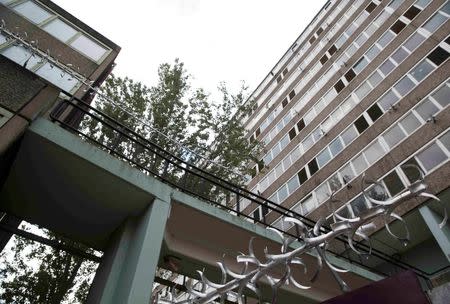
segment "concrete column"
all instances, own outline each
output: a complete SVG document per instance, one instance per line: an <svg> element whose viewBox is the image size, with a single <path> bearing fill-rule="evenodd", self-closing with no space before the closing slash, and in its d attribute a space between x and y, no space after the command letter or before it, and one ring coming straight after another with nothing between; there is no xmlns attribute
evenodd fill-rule
<svg viewBox="0 0 450 304"><path fill-rule="evenodd" d="M127 304L147 304L150 302L152 287L164 234L166 223L170 208L170 203L158 199L155 200L142 215L136 218L129 218L116 232L111 239L95 277L86 303L91 304L97 303L106 304L114 303Z"/></svg>
<svg viewBox="0 0 450 304"><path fill-rule="evenodd" d="M418 209L420 213L428 227L438 244L445 256L450 262L450 228L448 223L441 229L439 226L442 220L442 216L439 215L427 206L423 206Z"/></svg>

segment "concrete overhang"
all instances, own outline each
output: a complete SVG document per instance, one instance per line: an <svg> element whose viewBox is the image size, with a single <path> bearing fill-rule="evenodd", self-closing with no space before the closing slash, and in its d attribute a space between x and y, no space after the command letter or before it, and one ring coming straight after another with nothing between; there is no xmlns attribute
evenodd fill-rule
<svg viewBox="0 0 450 304"><path fill-rule="evenodd" d="M45 119L37 119L24 136L19 151L8 178L0 194L0 210L5 211L99 250L104 249L114 231L119 228L126 218L139 215L149 206L155 197L171 203L171 210L167 225L160 263L164 263L162 257L166 255L172 255L181 259L180 273L196 278L196 270L206 268L206 274L213 280L219 277L218 268L215 262L220 261L223 254L227 255L226 261L230 268L237 271L239 267L235 262L235 256L240 252L247 252L249 239L256 236L255 249L257 253L262 254L265 247L273 254L280 251L280 242L275 234L261 226L256 225L189 195L179 191L153 177L146 174ZM294 300L306 303L315 303L340 294L340 289L329 270L324 269L311 289L307 290L294 289L292 285L284 287L279 296L280 303L289 303ZM351 288L360 287L383 277L338 258L330 257L331 262L351 271L342 275ZM315 269L315 256L307 255L304 261ZM267 286L263 290L265 295L271 293Z"/></svg>

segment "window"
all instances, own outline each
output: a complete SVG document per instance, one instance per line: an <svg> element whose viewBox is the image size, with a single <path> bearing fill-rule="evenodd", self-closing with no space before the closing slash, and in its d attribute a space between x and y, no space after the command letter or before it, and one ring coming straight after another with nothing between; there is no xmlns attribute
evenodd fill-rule
<svg viewBox="0 0 450 304"><path fill-rule="evenodd" d="M339 190L342 186L342 184L338 176L338 174L336 174L334 175L328 179L328 183L332 193L333 193Z"/></svg>
<svg viewBox="0 0 450 304"><path fill-rule="evenodd" d="M405 96L409 91L415 87L415 84L406 76L404 76L394 87L401 96Z"/></svg>
<svg viewBox="0 0 450 304"><path fill-rule="evenodd" d="M449 56L450 54L445 50L439 46L426 57L428 58L434 63L438 66L444 62Z"/></svg>
<svg viewBox="0 0 450 304"><path fill-rule="evenodd" d="M406 116L406 117L402 119L400 123L403 127L408 135L409 135L415 131L420 125L420 123L419 121L413 113L411 113Z"/></svg>
<svg viewBox="0 0 450 304"><path fill-rule="evenodd" d="M356 89L355 93L358 97L360 101L361 100L369 93L371 89L369 84L367 83L369 82L363 82L358 89Z"/></svg>
<svg viewBox="0 0 450 304"><path fill-rule="evenodd" d="M40 60L37 56L33 56L30 51L21 46L12 46L5 49L1 52L4 56L10 59L20 65L24 66L25 62L26 64L26 68L30 69L36 65Z"/></svg>
<svg viewBox="0 0 450 304"><path fill-rule="evenodd" d="M362 154L359 155L359 156L355 158L352 162L353 166L355 169L356 175L358 175L364 171L367 167L368 165L364 158Z"/></svg>
<svg viewBox="0 0 450 304"><path fill-rule="evenodd" d="M43 27L43 29L55 37L64 42L68 41L71 38L76 34L77 34L77 30L67 24L59 19L55 19L50 22Z"/></svg>
<svg viewBox="0 0 450 304"><path fill-rule="evenodd" d="M377 139L371 146L370 146L365 150L364 154L366 157L366 158L370 165L371 164L375 163L377 160L383 156L385 151L378 141Z"/></svg>
<svg viewBox="0 0 450 304"><path fill-rule="evenodd" d="M344 184L348 184L356 175L355 175L354 171L351 166L349 162L347 165L343 167L340 171L340 173L342 177Z"/></svg>
<svg viewBox="0 0 450 304"><path fill-rule="evenodd" d="M296 133L295 128L292 128L289 132L289 136L290 140L294 140L293 139L296 135Z"/></svg>
<svg viewBox="0 0 450 304"><path fill-rule="evenodd" d="M398 175L395 171L393 171L384 178L383 180L391 196L394 196L401 192L405 187L401 181Z"/></svg>
<svg viewBox="0 0 450 304"><path fill-rule="evenodd" d="M394 38L394 34L390 31L387 31L378 41L378 42L383 48Z"/></svg>
<svg viewBox="0 0 450 304"><path fill-rule="evenodd" d="M313 139L311 135L309 135L309 136L305 138L302 142L303 147L304 151L308 150L313 144Z"/></svg>
<svg viewBox="0 0 450 304"><path fill-rule="evenodd" d="M318 204L320 204L328 199L330 195L329 195L328 191L329 193L328 187L326 183L323 183L322 185L318 187L315 191Z"/></svg>
<svg viewBox="0 0 450 304"><path fill-rule="evenodd" d="M102 58L105 53L106 53L106 49L100 46L100 45L84 35L81 35L75 39L71 44L71 46L95 61L97 61Z"/></svg>
<svg viewBox="0 0 450 304"><path fill-rule="evenodd" d="M395 126L385 133L383 137L390 148L392 148L402 140L406 137L406 136L399 126L400 125L395 125Z"/></svg>
<svg viewBox="0 0 450 304"><path fill-rule="evenodd" d="M345 86L343 82L341 81L343 80L339 80L334 86L335 89L338 94L341 90L342 91L343 88L345 88Z"/></svg>
<svg viewBox="0 0 450 304"><path fill-rule="evenodd" d="M390 109L393 104L395 104L398 100L399 99L395 93L391 90L383 96L380 100L379 103L382 108L386 111Z"/></svg>
<svg viewBox="0 0 450 304"><path fill-rule="evenodd" d="M356 75L353 69L350 69L345 75L346 80L349 82L353 79Z"/></svg>
<svg viewBox="0 0 450 304"><path fill-rule="evenodd" d="M278 191L278 198L279 202L283 202L286 198L288 195L287 189L286 185L283 185Z"/></svg>
<svg viewBox="0 0 450 304"><path fill-rule="evenodd" d="M285 68L282 73L283 77L288 73L288 69L286 68Z"/></svg>
<svg viewBox="0 0 450 304"><path fill-rule="evenodd" d="M300 186L299 181L297 176L296 175L290 179L287 184L288 190L291 195L299 186Z"/></svg>
<svg viewBox="0 0 450 304"><path fill-rule="evenodd" d="M354 66L353 68L358 75L366 66L367 66L368 62L366 58L364 57L362 57Z"/></svg>
<svg viewBox="0 0 450 304"><path fill-rule="evenodd" d="M449 85L444 84L443 86L434 93L433 92L432 96L442 107L445 107L450 104L450 88L447 86Z"/></svg>
<svg viewBox="0 0 450 304"><path fill-rule="evenodd" d="M433 143L433 144L417 155L417 157L423 165L424 169L428 172L443 162L447 159L447 157L443 151L441 149L436 143Z"/></svg>
<svg viewBox="0 0 450 304"><path fill-rule="evenodd" d="M317 39L313 36L312 36L309 41L310 45L311 44Z"/></svg>
<svg viewBox="0 0 450 304"><path fill-rule="evenodd" d="M399 64L408 56L408 54L401 46L397 51L392 54L392 59Z"/></svg>
<svg viewBox="0 0 450 304"><path fill-rule="evenodd" d="M367 112L369 116L372 120L372 121L376 121L377 119L383 115L383 113L379 106L376 103L368 109Z"/></svg>
<svg viewBox="0 0 450 304"><path fill-rule="evenodd" d="M297 126L299 133L305 126L305 124L303 118L297 123Z"/></svg>
<svg viewBox="0 0 450 304"><path fill-rule="evenodd" d="M335 45L333 45L329 48L328 52L330 55L331 57L337 50L337 49Z"/></svg>
<svg viewBox="0 0 450 304"><path fill-rule="evenodd" d="M287 98L284 98L282 101L282 106L283 108L287 106L288 102Z"/></svg>
<svg viewBox="0 0 450 304"><path fill-rule="evenodd" d="M317 157L317 161L320 168L322 168L331 158L330 152L329 152L327 148L325 148Z"/></svg>
<svg viewBox="0 0 450 304"><path fill-rule="evenodd" d="M312 198L312 195L309 195L306 199L301 202L302 209L303 211L303 215L307 214L308 213L313 210L315 206L314 201Z"/></svg>
<svg viewBox="0 0 450 304"><path fill-rule="evenodd" d="M356 128L360 134L370 126L364 117L365 116L360 116L355 122L354 124Z"/></svg>
<svg viewBox="0 0 450 304"><path fill-rule="evenodd" d="M313 109L309 111L304 117L305 124L309 124L315 117L316 116Z"/></svg>
<svg viewBox="0 0 450 304"><path fill-rule="evenodd" d="M368 78L369 83L373 86L371 87L376 87L382 80L383 78L379 72L377 71L379 70L375 70L373 74Z"/></svg>
<svg viewBox="0 0 450 304"><path fill-rule="evenodd" d="M78 81L68 74L64 72L58 67L54 66L47 62L46 64L45 64L36 71L36 74L40 76L58 87L66 91L70 91L77 85Z"/></svg>
<svg viewBox="0 0 450 304"><path fill-rule="evenodd" d="M366 53L366 56L371 60L372 60L379 54L380 50L377 45L373 45Z"/></svg>
<svg viewBox="0 0 450 304"><path fill-rule="evenodd" d="M343 149L343 147L340 139L338 136L329 146L330 150L333 157L340 153Z"/></svg>
<svg viewBox="0 0 450 304"><path fill-rule="evenodd" d="M277 83L281 82L282 78L282 77L280 74L276 79Z"/></svg>
<svg viewBox="0 0 450 304"><path fill-rule="evenodd" d="M314 158L313 160L308 163L308 165L309 171L311 176L316 172L318 171L318 167L316 159Z"/></svg>
<svg viewBox="0 0 450 304"><path fill-rule="evenodd" d="M431 63L430 63L426 60L424 60L420 63L410 72L411 76L419 82L423 80L426 76L434 70L434 68Z"/></svg>
<svg viewBox="0 0 450 304"><path fill-rule="evenodd" d="M406 176L410 183L412 183L420 179L420 174L418 170L416 168L412 167L408 167L407 165L412 165L416 166L420 168L419 164L417 162L414 158L412 158L408 160L402 165L402 170Z"/></svg>
<svg viewBox="0 0 450 304"><path fill-rule="evenodd" d="M326 54L322 56L320 60L320 62L323 66L325 64L328 59L327 55Z"/></svg>
<svg viewBox="0 0 450 304"><path fill-rule="evenodd" d="M395 66L388 58L379 68L379 69L386 77L395 67Z"/></svg>
<svg viewBox="0 0 450 304"><path fill-rule="evenodd" d="M450 152L450 131L445 134L439 139L449 152Z"/></svg>
<svg viewBox="0 0 450 304"><path fill-rule="evenodd" d="M352 209L355 216L358 216L367 209L366 201L364 195L361 194L350 203L350 205Z"/></svg>
<svg viewBox="0 0 450 304"><path fill-rule="evenodd" d="M289 99L291 100L295 97L295 93L296 94L294 90L292 90L289 94Z"/></svg>
<svg viewBox="0 0 450 304"><path fill-rule="evenodd" d="M424 24L423 28L427 29L430 33L434 33L447 19L447 18L438 12L436 12L433 17Z"/></svg>
<svg viewBox="0 0 450 304"><path fill-rule="evenodd" d="M355 138L357 137L357 133L355 129L352 124L346 131L342 133L341 137L343 141L346 146Z"/></svg>
<svg viewBox="0 0 450 304"><path fill-rule="evenodd" d="M259 136L260 134L260 128L258 127L255 132L255 137Z"/></svg>
<svg viewBox="0 0 450 304"><path fill-rule="evenodd" d="M37 4L31 1L27 1L11 8L14 10L36 24L39 24L46 20L52 16L52 14Z"/></svg>
<svg viewBox="0 0 450 304"><path fill-rule="evenodd" d="M370 13L375 9L377 5L375 3L371 2L365 9L368 13Z"/></svg>
<svg viewBox="0 0 450 304"><path fill-rule="evenodd" d="M369 196L377 200L383 201L387 200L389 196L384 186L381 185L383 184L376 184L373 186L367 191Z"/></svg>
<svg viewBox="0 0 450 304"><path fill-rule="evenodd" d="M409 8L403 15L410 20L414 19L421 11L420 9L414 6L413 6Z"/></svg>
<svg viewBox="0 0 450 304"><path fill-rule="evenodd" d="M425 122L440 110L428 99L426 99L418 106L417 106L415 110L416 110L418 114L422 117Z"/></svg>
<svg viewBox="0 0 450 304"><path fill-rule="evenodd" d="M298 173L298 176L300 184L302 184L307 181L308 178L307 175L305 168L301 169Z"/></svg>
<svg viewBox="0 0 450 304"><path fill-rule="evenodd" d="M392 31L397 34L399 33L405 28L406 24L400 20L399 20L393 24L391 28Z"/></svg>
<svg viewBox="0 0 450 304"><path fill-rule="evenodd" d="M413 52L425 39L425 37L419 33L417 32L416 32L404 43L404 47L410 51L411 52Z"/></svg>

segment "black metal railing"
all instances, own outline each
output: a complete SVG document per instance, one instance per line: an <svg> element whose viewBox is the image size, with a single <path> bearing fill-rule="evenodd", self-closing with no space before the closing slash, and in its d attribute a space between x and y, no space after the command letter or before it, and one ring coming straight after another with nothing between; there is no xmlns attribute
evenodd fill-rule
<svg viewBox="0 0 450 304"><path fill-rule="evenodd" d="M237 216L248 219L255 223L278 230L299 239L299 232L292 229L286 231L274 226L266 220L267 216L256 220L243 210L241 205L243 200L247 200L252 204L263 207L268 211L268 215L276 213L275 219L281 216L288 216L298 218L308 227L314 227L315 222L294 211L290 210L244 188L236 185L188 162L181 157L173 154L147 139L136 131L79 99L73 97L61 101L53 110L50 115L51 120L58 123L63 127L79 135L93 144L127 162L132 166L182 191L195 196L217 207ZM84 121L93 121L109 132L108 136L100 138L81 126L76 127L64 119L64 114L69 107L80 111ZM401 269L411 270L428 282L430 274L374 248L371 255L382 263L386 263ZM333 247L339 250L327 249L332 253L353 263L384 275L390 274L374 268L364 259L347 255L345 251L347 240L342 237L336 239L340 245ZM356 248L363 252L369 253L369 246L362 242L355 242ZM323 231L330 231L329 227L323 227Z"/></svg>

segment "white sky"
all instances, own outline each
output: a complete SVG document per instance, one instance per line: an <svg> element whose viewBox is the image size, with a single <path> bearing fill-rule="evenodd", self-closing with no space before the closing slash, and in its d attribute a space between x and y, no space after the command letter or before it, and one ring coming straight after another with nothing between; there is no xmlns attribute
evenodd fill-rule
<svg viewBox="0 0 450 304"><path fill-rule="evenodd" d="M52 0L57 4L123 48L116 61L117 65L114 71L117 75L126 76L150 86L157 82L157 69L160 63L173 61L177 56L184 64L189 73L195 77L194 86L204 87L209 93L215 91L218 83L223 80L232 88L238 87L241 80L245 80L251 91L259 84L325 3L326 0L211 0L134 0L122 1L100 0Z"/></svg>

